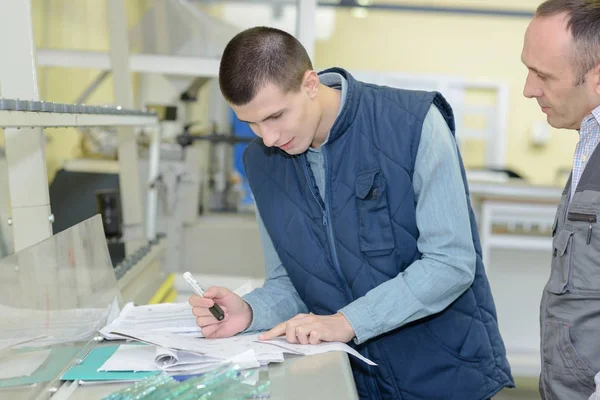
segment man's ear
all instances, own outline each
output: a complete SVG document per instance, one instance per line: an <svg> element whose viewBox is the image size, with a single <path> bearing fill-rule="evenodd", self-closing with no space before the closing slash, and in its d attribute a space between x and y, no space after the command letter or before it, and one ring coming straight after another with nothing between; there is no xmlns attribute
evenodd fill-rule
<svg viewBox="0 0 600 400"><path fill-rule="evenodd" d="M599 62L592 70L590 75L591 75L590 79L591 79L593 83L595 88L596 94L600 96L600 64Z"/></svg>
<svg viewBox="0 0 600 400"><path fill-rule="evenodd" d="M304 74L302 82L302 89L305 90L308 95L311 99L315 98L318 92L319 88L320 80L318 75L315 70L307 70Z"/></svg>

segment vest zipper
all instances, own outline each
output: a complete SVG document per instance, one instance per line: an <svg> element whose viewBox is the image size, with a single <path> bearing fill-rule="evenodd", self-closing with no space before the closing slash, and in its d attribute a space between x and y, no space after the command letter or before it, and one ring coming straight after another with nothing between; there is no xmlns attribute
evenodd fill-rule
<svg viewBox="0 0 600 400"><path fill-rule="evenodd" d="M597 222L597 218L595 214L589 214L572 212L568 212L567 217L568 220L573 221L584 222L588 222L589 224L586 242L587 246L591 243L593 224Z"/></svg>
<svg viewBox="0 0 600 400"><path fill-rule="evenodd" d="M328 162L327 153L324 147L321 148L324 161L325 179L326 182L325 187L324 202L325 208L323 218L324 224L328 229L328 240L332 253L334 266L339 276L340 280L346 291L349 301L353 301L354 299L350 290L344 279L339 262L336 246L335 247L334 235L332 225L328 220L331 215L328 199L329 198L328 194L332 183L329 180L330 175L328 172ZM366 376L367 385L370 386L370 393L378 393L378 398L381 398L381 394L379 393L379 389L375 380L371 375ZM366 344L363 349L365 358L371 359Z"/></svg>
<svg viewBox="0 0 600 400"><path fill-rule="evenodd" d="M326 227L328 242L332 255L335 270L338 276L341 285L345 290L346 294L351 301L352 297L345 284L339 265L337 253L333 239L333 230L328 219L328 209L326 200L321 199L313 189L312 181L310 179L310 175L308 169L308 160L304 159L302 161L302 165L305 176L308 183L308 187L310 192L316 201L320 208L322 213L322 224ZM327 169L327 162L323 148L323 154L325 162L325 172ZM327 191L328 182L326 182L325 192ZM323 198L327 199L327 195L325 193ZM327 180L327 172L325 178Z"/></svg>
<svg viewBox="0 0 600 400"><path fill-rule="evenodd" d="M313 189L313 183L310 178L308 162L305 155L301 159L303 171L307 181L307 185L311 194L321 209L322 215L322 224L327 228L327 233L328 243L331 249L334 266L339 279L340 283L344 288L349 301L353 301L353 297L346 284L342 274L335 245L332 226L329 220L329 216L330 214L326 199L328 199L327 193L331 183L328 181L327 164L327 159L325 149L322 147L322 152L324 160L325 177L326 181L324 197L325 200L321 199ZM377 384L374 378L368 375L364 377L371 393L377 393L379 398L381 398ZM369 352L366 345L363 349L364 356L370 359Z"/></svg>

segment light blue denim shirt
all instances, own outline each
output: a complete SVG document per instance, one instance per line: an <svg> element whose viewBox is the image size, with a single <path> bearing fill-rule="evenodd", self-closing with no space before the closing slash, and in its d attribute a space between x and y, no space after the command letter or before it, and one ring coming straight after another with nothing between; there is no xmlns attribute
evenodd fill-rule
<svg viewBox="0 0 600 400"><path fill-rule="evenodd" d="M441 311L448 306L470 287L474 279L476 264L476 256L472 240L467 202L459 167L457 147L452 135L443 117L436 107L432 105L424 121L414 169L413 184L416 202L416 220L420 234L417 245L422 257L397 276L378 286L338 311L345 315L355 332L355 342L360 343L416 320ZM307 313L307 308L296 291L277 253L260 216L257 211L257 220L265 258L265 284L243 297L253 310L253 320L247 331L258 331L267 330L299 313ZM325 193L325 171L321 150L310 148L307 156L320 192ZM347 82L340 74L331 73L320 76L322 84L342 90L341 110L344 105Z"/></svg>

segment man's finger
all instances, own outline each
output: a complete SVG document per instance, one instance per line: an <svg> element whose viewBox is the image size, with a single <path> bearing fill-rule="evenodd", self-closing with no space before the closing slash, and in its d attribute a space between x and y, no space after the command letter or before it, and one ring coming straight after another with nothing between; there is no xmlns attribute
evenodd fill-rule
<svg viewBox="0 0 600 400"><path fill-rule="evenodd" d="M286 324L286 330L285 334L287 342L292 343L292 344L299 343L297 336L296 330L300 323L298 320L290 319Z"/></svg>
<svg viewBox="0 0 600 400"><path fill-rule="evenodd" d="M308 321L300 326L301 329L299 333L301 333L306 336L308 340L307 342L310 343L310 335L314 336L318 342L324 341L328 341L328 334L324 325L318 322L311 322ZM315 344L314 342L310 344Z"/></svg>
<svg viewBox="0 0 600 400"><path fill-rule="evenodd" d="M228 289L221 287L213 286L204 292L204 297L208 299L216 299L225 297L233 293Z"/></svg>
<svg viewBox="0 0 600 400"><path fill-rule="evenodd" d="M302 325L298 325L295 330L296 334L296 338L299 343L305 345L309 343L309 339L308 336L310 332L311 331L304 331Z"/></svg>
<svg viewBox="0 0 600 400"><path fill-rule="evenodd" d="M197 317L201 317L209 315L212 315L209 310L209 307L199 306L192 308L192 314Z"/></svg>
<svg viewBox="0 0 600 400"><path fill-rule="evenodd" d="M228 314L225 316L223 320L219 321L211 314L207 315L205 315L197 317L196 320L198 326L204 329L204 327L211 325L226 322L229 318Z"/></svg>
<svg viewBox="0 0 600 400"><path fill-rule="evenodd" d="M267 332L263 333L264 334L259 335L259 340L269 340L283 335L286 331L286 322L284 322L279 324Z"/></svg>
<svg viewBox="0 0 600 400"><path fill-rule="evenodd" d="M197 295L195 295L191 297L190 296L189 303L192 307L199 307L208 308L213 306L215 302L211 299L203 298Z"/></svg>
<svg viewBox="0 0 600 400"><path fill-rule="evenodd" d="M318 335L317 331L313 330L310 332L309 339L309 343L315 345L320 343L319 335Z"/></svg>
<svg viewBox="0 0 600 400"><path fill-rule="evenodd" d="M224 336L220 333L220 332L223 327L223 324L219 323L215 324L212 324L202 328L202 333L205 338L219 338Z"/></svg>

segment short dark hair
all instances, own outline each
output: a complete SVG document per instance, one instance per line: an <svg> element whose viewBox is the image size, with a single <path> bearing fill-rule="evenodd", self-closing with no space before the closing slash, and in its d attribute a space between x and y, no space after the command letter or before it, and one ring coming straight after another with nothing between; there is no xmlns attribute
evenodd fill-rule
<svg viewBox="0 0 600 400"><path fill-rule="evenodd" d="M313 69L311 61L305 49L297 39L288 33L278 29L267 27L255 27L243 31L234 36L225 48L220 62L219 77L219 83L222 94L229 103L236 105L244 105L250 102L255 96L259 89L270 83L277 84L284 92L299 91L304 74L308 70Z"/></svg>
<svg viewBox="0 0 600 400"><path fill-rule="evenodd" d="M536 12L536 16L541 17L545 17L554 16L562 13L566 13L568 18L567 29L571 31L574 44L573 48L572 61L576 76L576 85L582 84L585 80L585 74L591 69L599 63L600 59L600 1L596 0L547 0L540 5Z"/></svg>

